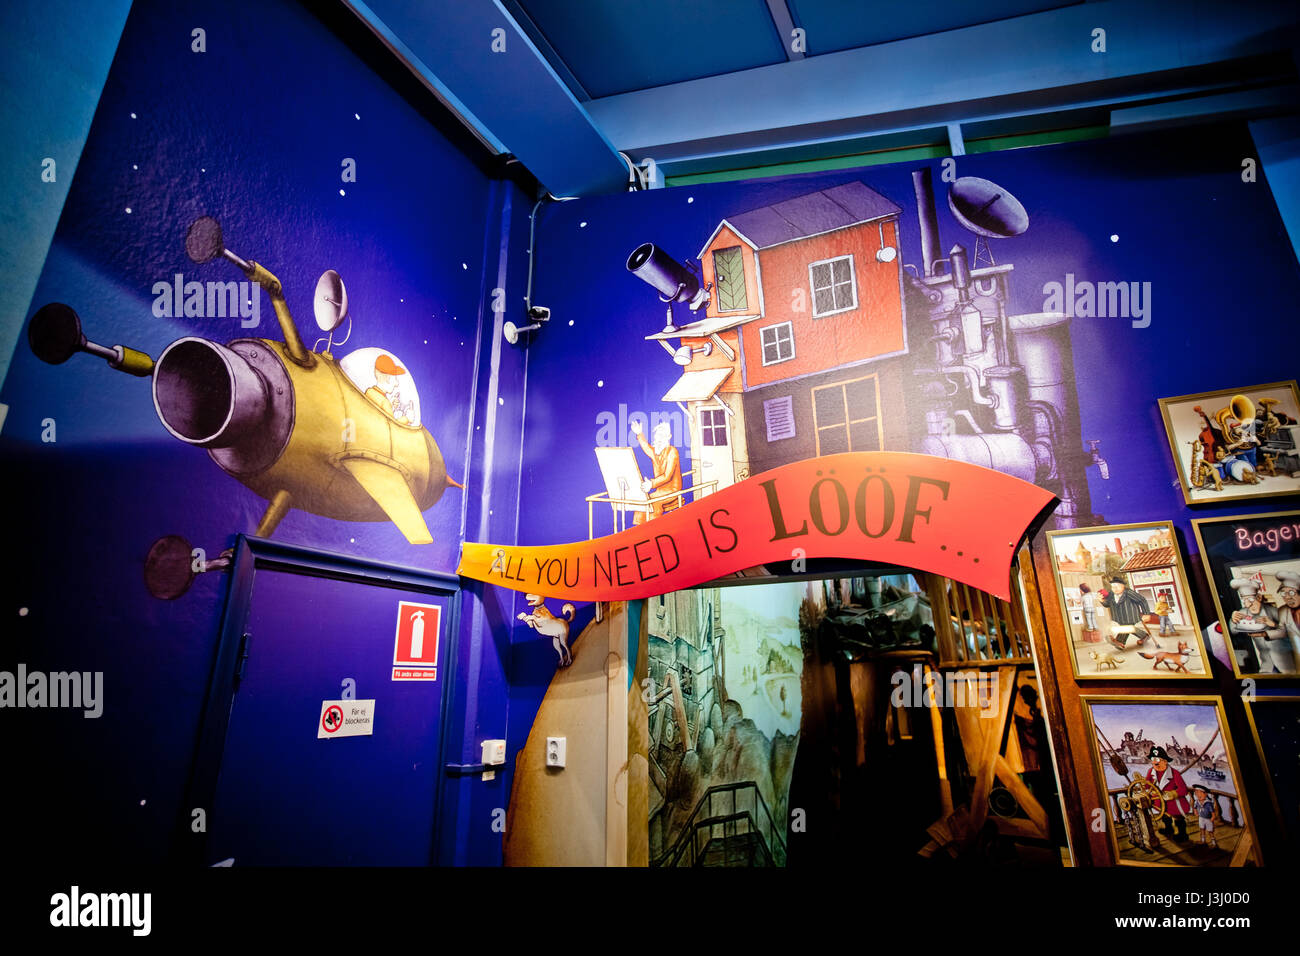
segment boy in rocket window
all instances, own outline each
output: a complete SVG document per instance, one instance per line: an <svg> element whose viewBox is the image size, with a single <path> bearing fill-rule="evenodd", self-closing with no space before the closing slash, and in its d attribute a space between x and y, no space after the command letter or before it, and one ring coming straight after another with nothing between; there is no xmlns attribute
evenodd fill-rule
<svg viewBox="0 0 1300 956"><path fill-rule="evenodd" d="M407 416L408 404L402 401L400 376L406 376L406 370L400 366L388 354L379 354L374 366L376 385L366 389L365 396L393 417L398 423L408 424L409 420Z"/></svg>

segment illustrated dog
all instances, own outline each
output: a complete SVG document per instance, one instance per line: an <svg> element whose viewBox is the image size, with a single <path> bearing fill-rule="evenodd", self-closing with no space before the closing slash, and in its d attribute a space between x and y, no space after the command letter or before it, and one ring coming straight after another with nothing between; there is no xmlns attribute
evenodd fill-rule
<svg viewBox="0 0 1300 956"><path fill-rule="evenodd" d="M518 619L525 622L543 636L550 637L559 657L559 666L566 667L573 662L568 646L568 640L570 625L575 615L575 607L570 603L562 604L561 613L562 617L557 617L550 612L541 596L534 594L527 594L525 600L532 609L532 613L519 613Z"/></svg>
<svg viewBox="0 0 1300 956"><path fill-rule="evenodd" d="M1089 651L1089 656L1096 664L1096 669L1100 670L1107 666L1112 669L1116 669L1124 660L1117 655L1113 654L1108 654L1102 655L1095 651Z"/></svg>
<svg viewBox="0 0 1300 956"><path fill-rule="evenodd" d="M1154 660L1153 669L1157 669L1163 663L1171 671L1180 671L1188 674L1186 666L1190 658L1187 642L1179 641L1177 651L1162 651L1153 655L1139 652L1140 656L1148 660Z"/></svg>

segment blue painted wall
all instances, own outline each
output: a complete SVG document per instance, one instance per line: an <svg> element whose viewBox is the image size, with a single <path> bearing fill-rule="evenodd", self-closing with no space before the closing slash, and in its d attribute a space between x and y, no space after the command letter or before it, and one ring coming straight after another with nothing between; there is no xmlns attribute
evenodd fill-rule
<svg viewBox="0 0 1300 956"><path fill-rule="evenodd" d="M243 330L237 318L156 318L152 285L182 272L187 280L242 280L226 262L197 266L184 254L185 229L202 213L220 219L227 247L275 272L307 344L317 335L311 307L316 278L327 268L339 270L348 288L354 327L346 347L383 346L406 363L419 389L424 424L440 445L450 474L469 487L450 490L426 515L435 543L414 547L390 522L347 523L292 510L275 534L279 540L426 568L453 571L467 519L477 532L479 494L491 481L512 514L524 382L513 366L504 369L488 409L489 354L500 338L485 307L499 282L522 302L527 232L501 206L517 186L493 182L302 6L285 0L262 4L252 20L215 1L176 5L144 0L133 5L29 313L50 300L76 307L92 340L142 349L156 358L168 343L186 334L223 341L252 334L280 338L268 300L261 297L261 327ZM104 714L94 721L68 711L6 711L0 730L26 783L6 790L0 813L51 853L66 852L76 859L152 861L163 859L186 779L227 583L220 573L201 574L190 593L173 603L154 600L145 590L141 568L149 546L160 534L182 534L212 557L256 524L266 502L166 432L153 409L149 382L115 372L84 353L55 368L35 360L23 337L0 396L11 408L0 441L0 469L16 479L8 532L27 547L4 578L6 635L0 670L104 671ZM462 710L468 700L475 725L505 729L504 650L463 632L459 659L477 666L446 678ZM487 826L482 839L457 834L446 849L468 863L500 859ZM515 422L495 431L503 451L484 472L486 419L498 414ZM341 180L343 159L356 160L356 183ZM206 53L191 50L195 27L206 30Z"/></svg>
<svg viewBox="0 0 1300 956"><path fill-rule="evenodd" d="M1030 213L1025 235L992 242L998 263L1012 263L1010 314L1045 312L1044 285L1073 273L1077 280L1151 282L1151 325L1140 329L1124 318L1074 318L1070 327L1083 438L1098 440L1111 469L1109 481L1087 469L1093 509L1110 523L1171 518L1190 536L1190 518L1231 510L1183 507L1156 400L1166 396L1295 378L1297 331L1288 317L1300 288L1300 267L1265 174L1243 183L1241 159L1258 155L1245 124L1230 124L956 158L956 175L988 178L1011 191ZM643 338L663 328L664 308L653 289L626 271L626 257L642 242L653 241L679 260L693 260L722 218L846 182L862 181L901 207L901 262L917 265L921 259L911 171L930 165L939 209L940 255L960 241L970 252L974 239L949 213L940 160L736 183L717 183L547 205L540 221L534 301L552 308L553 319L530 346L530 385L521 500L520 542L528 545L582 538L588 529L585 497L603 488L594 453L602 413L674 411L660 399L682 372L656 343ZM597 533L608 533L609 511L597 517Z"/></svg>

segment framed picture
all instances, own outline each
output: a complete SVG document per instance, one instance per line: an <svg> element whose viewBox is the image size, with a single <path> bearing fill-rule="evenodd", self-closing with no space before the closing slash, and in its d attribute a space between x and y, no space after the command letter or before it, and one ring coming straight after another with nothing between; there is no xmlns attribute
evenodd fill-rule
<svg viewBox="0 0 1300 956"><path fill-rule="evenodd" d="M1269 784L1274 806L1285 837L1293 851L1300 850L1300 696L1258 696L1245 701L1247 713L1255 743Z"/></svg>
<svg viewBox="0 0 1300 956"><path fill-rule="evenodd" d="M1186 504L1195 504L1300 494L1300 394L1294 381L1160 399L1159 404Z"/></svg>
<svg viewBox="0 0 1300 956"><path fill-rule="evenodd" d="M1210 678L1210 666L1172 524L1166 521L1051 531L1047 536L1054 578L1071 647L1070 659L1076 680Z"/></svg>
<svg viewBox="0 0 1300 956"><path fill-rule="evenodd" d="M1104 790L1110 839L1116 862L1122 865L1239 866L1258 861L1256 839L1221 701L1217 696L1162 697L1085 695L1080 698L1088 715L1096 768Z"/></svg>
<svg viewBox="0 0 1300 956"><path fill-rule="evenodd" d="M1195 519L1192 523L1212 591L1222 631L1226 637L1236 677L1271 678L1300 676L1300 510L1225 518Z"/></svg>

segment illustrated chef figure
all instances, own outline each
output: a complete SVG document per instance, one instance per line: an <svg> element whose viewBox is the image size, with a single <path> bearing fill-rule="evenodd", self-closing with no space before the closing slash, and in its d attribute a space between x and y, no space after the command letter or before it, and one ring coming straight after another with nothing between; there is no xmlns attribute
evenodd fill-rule
<svg viewBox="0 0 1300 956"><path fill-rule="evenodd" d="M1272 608L1265 605L1264 596L1259 593L1259 583L1253 578L1234 578L1228 583L1236 591L1242 608L1233 612L1228 626L1232 632L1249 637L1255 652L1260 673L1296 673L1296 660L1291 641L1287 639L1287 630L1275 619Z"/></svg>
<svg viewBox="0 0 1300 956"><path fill-rule="evenodd" d="M1282 569L1275 572L1275 576L1278 582L1277 596L1280 606L1276 608L1277 624L1285 630L1286 640L1290 644L1291 656L1289 672L1300 670L1300 570Z"/></svg>
<svg viewBox="0 0 1300 956"><path fill-rule="evenodd" d="M1164 815L1161 822L1162 833L1179 841L1188 840L1185 817L1191 810L1190 793L1181 773L1169 764L1169 755L1163 747L1153 746L1149 752L1148 759L1151 765L1145 778L1159 789L1164 799Z"/></svg>

